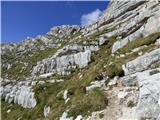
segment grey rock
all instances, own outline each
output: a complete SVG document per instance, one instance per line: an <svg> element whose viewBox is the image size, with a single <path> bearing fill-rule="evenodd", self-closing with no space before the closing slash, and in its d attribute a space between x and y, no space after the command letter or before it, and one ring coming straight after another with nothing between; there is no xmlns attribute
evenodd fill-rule
<svg viewBox="0 0 160 120"><path fill-rule="evenodd" d="M76 120L82 120L83 116L82 118L82 115L78 115L75 119Z"/></svg>
<svg viewBox="0 0 160 120"><path fill-rule="evenodd" d="M67 118L68 114L67 112L63 112L62 117L61 115L60 120L73 120L73 117L68 117Z"/></svg>
<svg viewBox="0 0 160 120"><path fill-rule="evenodd" d="M14 80L10 80L4 79L2 80L3 86L1 86L1 95L5 100L6 102L11 103L11 102L16 103L20 105L25 108L34 108L36 106L37 102L35 98L35 94L32 89L30 85L31 83L31 81L24 81L18 82ZM3 84L6 83L8 84Z"/></svg>
<svg viewBox="0 0 160 120"><path fill-rule="evenodd" d="M132 74L130 75L128 75L121 78L122 82L123 87L124 86L128 86L126 87L130 86L134 86L138 85L138 81L135 79L137 78L136 75Z"/></svg>
<svg viewBox="0 0 160 120"><path fill-rule="evenodd" d="M68 90L65 90L63 94L63 97L65 101L65 105L69 100L71 98L68 98Z"/></svg>
<svg viewBox="0 0 160 120"><path fill-rule="evenodd" d="M100 37L99 40L99 45L102 45L108 40L103 37Z"/></svg>
<svg viewBox="0 0 160 120"><path fill-rule="evenodd" d="M125 99L129 93L125 91L120 91L118 94L118 99Z"/></svg>
<svg viewBox="0 0 160 120"><path fill-rule="evenodd" d="M95 81L91 82L89 86L86 87L86 90L87 92L95 88L99 88L103 86L104 85L106 80L103 80L99 81Z"/></svg>
<svg viewBox="0 0 160 120"><path fill-rule="evenodd" d="M132 50L132 52L136 52L142 49L148 47L145 45L143 46L141 46Z"/></svg>
<svg viewBox="0 0 160 120"><path fill-rule="evenodd" d="M38 73L42 74L47 73L56 73L62 75L66 75L70 74L70 72L71 70L76 68L77 67L81 69L82 68L83 68L88 65L88 64L91 60L91 51L89 50L83 51L85 52L80 52L68 55L64 55L59 57L59 53L60 54L62 50L59 50L55 55L50 58L45 59L42 61L38 63L37 64L33 69L33 74ZM91 49L91 50L95 48L89 47L90 48L85 47L85 49ZM78 48L71 47L70 49L75 49L77 50ZM79 49L81 49L80 47Z"/></svg>
<svg viewBox="0 0 160 120"><path fill-rule="evenodd" d="M150 71L152 70L147 70L149 71L143 71L145 72L138 73L137 77L140 88L139 99L136 111L139 117L153 118L157 118L158 119L160 115L160 107L158 103L160 96L160 73L154 74L155 75L150 75Z"/></svg>
<svg viewBox="0 0 160 120"><path fill-rule="evenodd" d="M39 78L45 78L49 77L53 75L53 73L45 73L47 74L43 74L39 75Z"/></svg>
<svg viewBox="0 0 160 120"><path fill-rule="evenodd" d="M155 1L151 2L137 1L130 1L126 2L122 2L116 4L119 4L114 8L113 6L112 10L118 7L119 10L118 11L122 12L123 10L127 13L123 13L123 14L127 14L129 12L124 10L136 4L139 6L134 9L133 9L131 14L128 16L124 18L118 20L118 18L114 18L114 21L113 21L111 26L114 26L114 24L120 24L118 28L113 31L106 34L107 37L113 36L114 35L123 36L123 38L114 43L113 47L112 48L112 53L116 52L119 48L121 48L129 42L134 40L141 36L142 34L145 36L147 36L151 34L151 33L160 32L160 28L159 23L158 25L160 14L159 10L160 11L159 5L160 3L156 3ZM122 14L118 12L115 14L110 16L113 16L117 14ZM133 13L137 13L135 15L131 17L131 16ZM118 5L126 6L124 8ZM117 3L112 2L115 4ZM158 24L157 26L154 25ZM153 23L150 22L153 21ZM138 4L141 3L140 5ZM120 10L122 9L122 11ZM120 15L122 16L124 15ZM127 5L128 3L128 6Z"/></svg>
<svg viewBox="0 0 160 120"><path fill-rule="evenodd" d="M160 38L158 39L157 39L155 43L156 45L160 45Z"/></svg>
<svg viewBox="0 0 160 120"><path fill-rule="evenodd" d="M64 80L62 79L58 79L60 80L47 80L47 82L51 83L55 83L64 82Z"/></svg>
<svg viewBox="0 0 160 120"><path fill-rule="evenodd" d="M115 86L117 83L119 77L117 76L116 76L112 79L111 79L107 85L110 87Z"/></svg>
<svg viewBox="0 0 160 120"><path fill-rule="evenodd" d="M135 81L137 81L139 86L139 94L138 103L136 107L136 116L139 118L154 118L158 119L160 114L159 100L160 96L160 89L159 91L160 83L160 72L155 72L154 74L151 74L152 71L158 70L160 71L160 68L155 69L148 70L141 72L137 72L133 74L129 75L124 79L121 79L126 86L132 86L133 83L135 83ZM128 78L127 82L126 82L127 77ZM131 82L132 84L130 84Z"/></svg>
<svg viewBox="0 0 160 120"><path fill-rule="evenodd" d="M65 101L68 97L68 90L65 90L64 93L63 97Z"/></svg>
<svg viewBox="0 0 160 120"><path fill-rule="evenodd" d="M81 28L80 26L75 25L69 26L71 25L61 25L63 26L58 26L51 28L50 32L46 33L50 35L59 36L61 38L69 36L73 33L75 32L79 32Z"/></svg>
<svg viewBox="0 0 160 120"><path fill-rule="evenodd" d="M50 112L50 106L46 107L45 105L44 110L44 112L43 113L46 118Z"/></svg>
<svg viewBox="0 0 160 120"><path fill-rule="evenodd" d="M19 86L12 86L14 87L10 86L5 86L7 87L3 87L2 94L2 96L5 96L5 101L10 103L13 102L18 104L24 107L25 108L31 108L35 107L37 102L36 101L34 97L34 92L32 92L31 88L26 86L22 86L18 87Z"/></svg>
<svg viewBox="0 0 160 120"><path fill-rule="evenodd" d="M45 81L38 81L37 85L38 84L42 85L45 84Z"/></svg>
<svg viewBox="0 0 160 120"><path fill-rule="evenodd" d="M145 53L144 55L140 56L134 60L131 61L122 66L123 69L125 73L125 75L131 74L141 71L148 69L149 67L150 66L155 63L160 61L160 49L155 49L157 50L154 50L149 53Z"/></svg>
<svg viewBox="0 0 160 120"><path fill-rule="evenodd" d="M159 32L160 32L160 23L159 25L160 21L160 14L159 14L155 16L154 16L149 19L148 20L145 26L143 27L145 27L143 31L143 34L145 37L152 33ZM159 11L160 13L160 10Z"/></svg>
<svg viewBox="0 0 160 120"><path fill-rule="evenodd" d="M11 111L11 109L9 109L8 108L7 113L10 113Z"/></svg>

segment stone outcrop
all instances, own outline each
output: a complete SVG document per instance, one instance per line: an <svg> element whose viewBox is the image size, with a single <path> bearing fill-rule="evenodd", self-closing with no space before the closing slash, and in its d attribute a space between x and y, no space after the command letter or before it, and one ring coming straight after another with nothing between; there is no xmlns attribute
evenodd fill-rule
<svg viewBox="0 0 160 120"><path fill-rule="evenodd" d="M151 34L151 33L160 32L160 27L158 23L160 22L160 10L159 5L160 3L152 2L145 2L147 3L143 4L136 9L135 8L135 13L137 13L136 17L134 17L129 20L124 24L128 25L124 27L123 24L121 25L120 29L117 29L120 34L123 34L124 32L125 36L123 38L114 43L113 47L112 48L112 53L116 52L119 48L121 48L129 42L134 40L141 36L142 35L146 37L147 36ZM133 21L127 24L126 23L130 21ZM155 27L153 26L158 25ZM134 1L133 1L133 2L137 3ZM133 9L132 13L134 11ZM122 27L124 28L121 28Z"/></svg>
<svg viewBox="0 0 160 120"><path fill-rule="evenodd" d="M2 79L2 83L4 83L4 82L8 84L4 86L1 89L1 93L2 97L6 100L5 101L10 103L13 102L18 104L25 108L31 108L35 107L37 103L34 95L35 94L31 88L32 87L28 85L29 83L30 82L25 82L17 83L14 81L4 79L3 81Z"/></svg>
<svg viewBox="0 0 160 120"><path fill-rule="evenodd" d="M41 62L40 62L33 68L33 72L34 74L37 73L43 74L44 73L52 73L50 72L56 73L62 75L66 75L70 74L70 72L71 70L77 68L75 67L82 68L83 68L88 65L88 64L91 60L91 51L88 50L84 52L80 52L76 54L73 54L60 57L46 59ZM46 71L45 69L46 67Z"/></svg>
<svg viewBox="0 0 160 120"><path fill-rule="evenodd" d="M104 13L102 17L95 23L91 25L85 27L81 30L84 35L87 36L93 34L98 31L102 31L107 29L111 31L109 32L108 32L102 36L109 37L115 35L119 36L119 40L115 42L112 48L112 53L116 52L116 51L124 46L129 42L134 40L143 35L145 37L151 34L151 33L160 32L160 27L158 23L160 22L160 9L159 7L160 3L155 1L144 1L138 0L140 1L111 1L107 9ZM104 37L100 37L100 44L103 39L102 38ZM153 26L158 25L155 27Z"/></svg>
<svg viewBox="0 0 160 120"><path fill-rule="evenodd" d="M137 118L153 118L158 119L160 115L159 103L158 105L160 90L159 91L160 83L160 68L152 69L152 65L155 64L157 64L158 66L160 59L160 49L156 49L137 58L136 59L129 62L122 66L124 71L126 76L125 76L122 78L121 79L124 86L133 86L138 85L139 87L139 96L138 103L136 107L136 111L135 111ZM151 70L148 70L149 69Z"/></svg>
<svg viewBox="0 0 160 120"><path fill-rule="evenodd" d="M33 72L34 74L38 73L41 74L48 73L52 73L62 75L66 75L70 74L72 69L79 68L81 69L88 65L88 64L91 60L91 52L93 51L97 51L99 48L96 46L83 46L74 45L70 46L65 46L64 48L60 49L50 58L45 59L37 63L37 65L33 68Z"/></svg>
<svg viewBox="0 0 160 120"><path fill-rule="evenodd" d="M143 55L139 57L132 61L131 61L124 65L122 67L125 72L125 75L131 74L145 70L149 68L149 66L152 66L150 65L155 64L159 62L160 60L160 49L157 49L150 52L151 53L146 53Z"/></svg>
<svg viewBox="0 0 160 120"><path fill-rule="evenodd" d="M122 80L124 86L135 86L135 82L137 82L139 87L139 93L138 104L137 104L135 113L137 118L154 118L158 119L160 114L160 112L159 103L158 105L160 90L159 91L160 83L160 68L156 68L158 69L145 70L147 71L139 72L134 73L136 74L131 74L120 79Z"/></svg>
<svg viewBox="0 0 160 120"><path fill-rule="evenodd" d="M61 46L60 42L64 40L65 39L61 39L65 37L66 38L70 37L72 34L76 34L75 33L80 31L81 27L76 25L68 26L70 25L61 25L63 26L58 26L51 28L51 30L45 35L38 35L37 37L33 38L31 38L29 37L21 42L9 44L6 44L2 45L1 50L2 48L2 55L7 52L10 51L14 52L11 50L15 49L20 52L22 51L25 52L32 50L32 51L36 49L39 51L39 50L43 50L47 48L56 48Z"/></svg>
<svg viewBox="0 0 160 120"><path fill-rule="evenodd" d="M66 37L70 37L72 33L73 35L75 32L79 32L81 29L81 27L76 25L71 25L73 26L67 25L61 25L63 26L58 26L51 28L51 30L46 34L51 35L58 36L60 38Z"/></svg>
<svg viewBox="0 0 160 120"><path fill-rule="evenodd" d="M139 85L140 88L139 99L136 111L138 115L138 117L145 118L154 118L159 119L160 117L160 105L158 104L160 97L160 71L159 73L155 73L152 75L151 76L152 71L155 71L153 70L148 70L150 71L145 71L141 73L138 73L137 78Z"/></svg>

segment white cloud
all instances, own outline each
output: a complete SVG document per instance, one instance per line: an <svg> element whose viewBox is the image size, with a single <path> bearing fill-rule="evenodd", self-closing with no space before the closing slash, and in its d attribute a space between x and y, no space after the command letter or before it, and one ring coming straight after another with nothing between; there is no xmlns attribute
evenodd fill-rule
<svg viewBox="0 0 160 120"><path fill-rule="evenodd" d="M97 21L100 16L102 15L102 11L98 9L97 9L93 11L92 12L87 14L83 14L81 17L81 24L82 26L87 25L89 25Z"/></svg>

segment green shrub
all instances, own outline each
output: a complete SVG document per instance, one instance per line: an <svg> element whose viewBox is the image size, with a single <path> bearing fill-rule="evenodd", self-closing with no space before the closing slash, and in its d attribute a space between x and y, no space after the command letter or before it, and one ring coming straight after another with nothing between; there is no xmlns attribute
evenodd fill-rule
<svg viewBox="0 0 160 120"><path fill-rule="evenodd" d="M104 114L102 113L99 114L100 119L102 119L104 116Z"/></svg>
<svg viewBox="0 0 160 120"><path fill-rule="evenodd" d="M127 106L130 107L134 107L135 105L136 104L132 101L128 101Z"/></svg>
<svg viewBox="0 0 160 120"><path fill-rule="evenodd" d="M112 78L116 76L123 76L124 75L124 71L122 70L121 65L117 64L112 64L108 66L107 69L107 74L109 78Z"/></svg>
<svg viewBox="0 0 160 120"><path fill-rule="evenodd" d="M158 70L152 70L152 72L151 70L149 74L152 75L159 73L160 73L160 71Z"/></svg>

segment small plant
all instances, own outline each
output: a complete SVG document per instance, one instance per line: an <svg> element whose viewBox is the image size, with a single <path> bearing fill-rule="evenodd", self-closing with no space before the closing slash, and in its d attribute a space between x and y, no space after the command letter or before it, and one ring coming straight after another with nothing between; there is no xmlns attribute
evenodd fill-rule
<svg viewBox="0 0 160 120"><path fill-rule="evenodd" d="M151 117L153 118L149 117L141 117L140 120L156 120L158 119Z"/></svg>
<svg viewBox="0 0 160 120"><path fill-rule="evenodd" d="M109 77L109 78L113 78L115 76L123 76L124 75L124 71L122 69L120 65L116 64L113 64L109 65L107 69L107 73Z"/></svg>
<svg viewBox="0 0 160 120"><path fill-rule="evenodd" d="M134 102L130 100L129 102L128 100L127 107L134 107L135 105L135 103Z"/></svg>
<svg viewBox="0 0 160 120"><path fill-rule="evenodd" d="M148 74L153 75L159 73L160 73L160 71L156 69L156 70L149 71L151 72Z"/></svg>
<svg viewBox="0 0 160 120"><path fill-rule="evenodd" d="M102 113L101 114L100 112L99 117L101 120L104 116L104 114Z"/></svg>

